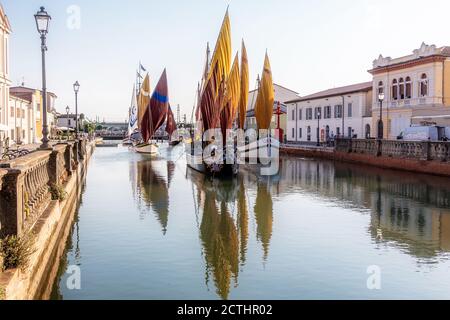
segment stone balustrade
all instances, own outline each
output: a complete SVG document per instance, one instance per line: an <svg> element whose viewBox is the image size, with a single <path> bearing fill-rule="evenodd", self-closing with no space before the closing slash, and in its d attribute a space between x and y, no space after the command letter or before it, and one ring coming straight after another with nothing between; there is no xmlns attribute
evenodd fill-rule
<svg viewBox="0 0 450 320"><path fill-rule="evenodd" d="M337 139L335 150L339 152L372 155L381 157L433 161L438 161L445 162L450 161L450 142L426 141L414 141L392 140L359 139Z"/></svg>
<svg viewBox="0 0 450 320"><path fill-rule="evenodd" d="M30 229L46 208L51 200L50 186L53 184L63 186L76 169L79 163L79 159L84 159L87 152L92 152L91 147L88 151L87 145L85 140L79 140L55 145L51 150L38 150L27 155L10 161L0 162L0 238L9 235L20 235Z"/></svg>

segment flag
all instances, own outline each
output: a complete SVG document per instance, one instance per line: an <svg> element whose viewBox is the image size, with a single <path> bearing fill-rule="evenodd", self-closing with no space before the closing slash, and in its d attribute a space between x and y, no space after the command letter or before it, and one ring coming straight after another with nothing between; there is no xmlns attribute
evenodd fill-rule
<svg viewBox="0 0 450 320"><path fill-rule="evenodd" d="M140 62L140 70L144 72L146 72L147 71Z"/></svg>
<svg viewBox="0 0 450 320"><path fill-rule="evenodd" d="M138 104L138 121L139 127L141 123L147 108L148 104L150 100L150 79L148 74L147 74L142 85L140 89L137 106Z"/></svg>
<svg viewBox="0 0 450 320"><path fill-rule="evenodd" d="M258 129L269 129L272 119L273 114L274 96L274 90L273 85L271 68L269 60L267 53L266 53L263 72L259 87L258 93L255 106L255 112Z"/></svg>
<svg viewBox="0 0 450 320"><path fill-rule="evenodd" d="M245 45L243 40L242 42L241 63L241 85L240 83L241 88L240 92L239 109L239 128L244 130L247 109L249 90L249 70L248 59Z"/></svg>

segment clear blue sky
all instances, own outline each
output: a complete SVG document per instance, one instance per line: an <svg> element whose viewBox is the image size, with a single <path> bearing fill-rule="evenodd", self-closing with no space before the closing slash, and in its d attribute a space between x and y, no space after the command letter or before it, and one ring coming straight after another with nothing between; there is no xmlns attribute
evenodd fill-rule
<svg viewBox="0 0 450 320"><path fill-rule="evenodd" d="M40 88L40 46L33 15L42 4L53 17L48 38L48 88L58 95L57 109L62 113L67 105L74 108L72 85L76 79L81 83L79 111L93 118L98 115L109 120L125 120L130 102L132 86L135 79L135 72L139 59L149 71L153 88L163 68L167 66L171 105L180 104L189 119L195 97L195 90L202 71L206 41L214 45L226 7L230 5L233 45L233 51L239 50L241 38L245 39L249 56L251 79L250 87L254 89L256 76L261 70L266 47L271 60L274 81L304 95L332 87L370 80L370 75L365 71L371 68L372 61L380 54L393 57L409 54L424 41L429 44L450 45L450 28L448 24L450 1L446 0L375 0L303 0L195 0L190 1L174 0L130 0L126 1L88 0L2 0L3 5L12 25L11 46L11 79L15 85L25 79L26 86ZM76 4L81 10L81 29L69 29L67 8Z"/></svg>

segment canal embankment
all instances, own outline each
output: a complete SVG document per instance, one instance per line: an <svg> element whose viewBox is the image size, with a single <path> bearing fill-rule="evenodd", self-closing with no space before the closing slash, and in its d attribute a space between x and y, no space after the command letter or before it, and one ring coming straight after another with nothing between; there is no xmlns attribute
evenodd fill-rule
<svg viewBox="0 0 450 320"><path fill-rule="evenodd" d="M334 148L326 147L317 147L294 145L285 145L280 150L282 154L305 157L324 159L369 165L387 169L401 170L420 173L437 175L450 177L450 142L432 141L413 141L391 140L357 139L338 139Z"/></svg>
<svg viewBox="0 0 450 320"><path fill-rule="evenodd" d="M80 140L55 145L51 150L39 150L23 157L0 164L0 239L13 239L11 249L8 257L4 257L0 263L0 299L13 300L48 298L51 292L51 286L58 270L60 258L64 251L65 245L70 232L76 209L81 196L82 186L85 179L90 158L95 148L95 143L85 140ZM29 252L26 258L26 264L17 266L12 268L6 264L20 257L11 257L11 251ZM20 248L25 244L29 244L30 248ZM1 252L6 252L4 247Z"/></svg>

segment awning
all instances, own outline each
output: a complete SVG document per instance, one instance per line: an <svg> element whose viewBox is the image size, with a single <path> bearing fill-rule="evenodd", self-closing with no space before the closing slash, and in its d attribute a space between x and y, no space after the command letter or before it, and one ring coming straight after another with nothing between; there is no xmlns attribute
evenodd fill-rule
<svg viewBox="0 0 450 320"><path fill-rule="evenodd" d="M411 118L413 119L424 119L441 118L450 119L450 115L430 115L426 116L415 116Z"/></svg>

